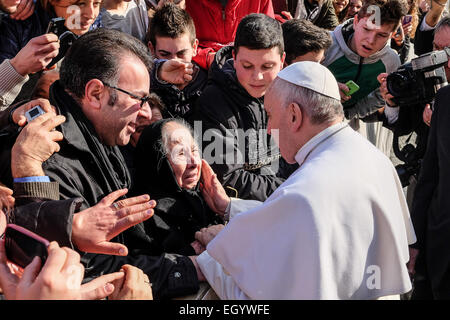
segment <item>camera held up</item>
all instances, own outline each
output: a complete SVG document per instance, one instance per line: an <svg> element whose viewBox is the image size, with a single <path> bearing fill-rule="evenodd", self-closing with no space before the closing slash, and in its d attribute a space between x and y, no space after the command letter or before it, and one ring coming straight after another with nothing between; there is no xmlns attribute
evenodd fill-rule
<svg viewBox="0 0 450 320"><path fill-rule="evenodd" d="M440 51L434 51L420 56L403 65L396 71L388 75L386 82L387 88L397 106L413 109L411 106L421 105L423 107L418 109L422 111L426 104L432 103L437 92L440 88L447 85L447 80L445 71L445 67L448 62L450 55L450 47ZM404 162L404 164L397 165L396 169L403 186L404 187L408 186L412 178L417 178L421 165L424 149L416 147L409 143L400 150L398 140L399 134L394 130L393 150L398 159ZM424 130L416 130L419 139L426 142L426 131L425 136L421 137L418 135L424 135Z"/></svg>

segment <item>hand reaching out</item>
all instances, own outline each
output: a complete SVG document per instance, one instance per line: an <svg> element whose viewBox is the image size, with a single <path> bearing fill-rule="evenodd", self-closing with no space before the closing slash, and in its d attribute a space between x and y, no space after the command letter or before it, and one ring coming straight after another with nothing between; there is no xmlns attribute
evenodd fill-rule
<svg viewBox="0 0 450 320"><path fill-rule="evenodd" d="M153 300L151 284L147 275L140 269L136 267L127 264L122 266L121 272L125 272L125 277L117 280L113 283L115 288L114 292L107 298L110 300Z"/></svg>
<svg viewBox="0 0 450 320"><path fill-rule="evenodd" d="M150 199L149 195L143 195L118 201L116 199L125 195L129 191L126 189L122 189L111 193L105 197L96 205L80 212L74 215L72 229L72 239L77 248L82 251L94 253L118 255L125 256L129 253L126 246L122 244L108 241L127 229L141 222L150 218L154 213L153 209L156 205L155 201Z"/></svg>
<svg viewBox="0 0 450 320"><path fill-rule="evenodd" d="M206 228L203 228L195 233L195 237L205 248L209 243L225 226L222 223L217 225L213 225Z"/></svg>
<svg viewBox="0 0 450 320"><path fill-rule="evenodd" d="M225 191L223 187L219 181L216 175L212 169L206 161L202 159L201 176L201 191L204 198L210 208L219 215L223 216L228 205L231 200Z"/></svg>
<svg viewBox="0 0 450 320"><path fill-rule="evenodd" d="M193 68L193 64L191 63L184 62L177 60L167 60L162 63L158 71L159 71L158 75L159 79L163 80L169 83L177 85L182 85L187 83L192 80Z"/></svg>
<svg viewBox="0 0 450 320"><path fill-rule="evenodd" d="M102 299L112 293L114 289L112 282L123 277L124 273L120 272L104 275L95 279L88 283L81 285L81 282L84 276L84 268L80 261L80 257L78 253L68 248L60 248L56 242L51 242L48 248L48 258L41 270L41 260L37 256L24 270L21 278L11 272L7 264L4 242L4 240L0 240L0 283L5 295L8 300L55 300L59 299L68 300L85 300Z"/></svg>

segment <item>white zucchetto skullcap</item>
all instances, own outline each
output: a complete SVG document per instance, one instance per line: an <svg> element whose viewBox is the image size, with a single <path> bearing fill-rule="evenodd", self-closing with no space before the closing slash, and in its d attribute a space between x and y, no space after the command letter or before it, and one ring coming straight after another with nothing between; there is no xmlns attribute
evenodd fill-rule
<svg viewBox="0 0 450 320"><path fill-rule="evenodd" d="M328 69L319 63L310 61L300 61L292 64L281 70L277 75L279 78L295 85L307 88L324 95L340 101L341 99L336 79Z"/></svg>

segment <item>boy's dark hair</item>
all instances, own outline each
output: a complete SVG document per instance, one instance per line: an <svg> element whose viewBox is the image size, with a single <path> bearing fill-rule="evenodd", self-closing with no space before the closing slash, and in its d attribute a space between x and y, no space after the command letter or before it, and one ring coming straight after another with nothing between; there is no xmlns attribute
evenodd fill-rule
<svg viewBox="0 0 450 320"><path fill-rule="evenodd" d="M121 61L124 56L133 56L139 59L146 67L150 74L153 64L153 59L146 46L140 41L132 36L116 30L100 28L83 35L74 42L66 54L61 66L60 73L60 81L63 86L78 98L83 98L86 84L93 79L98 79L112 86L116 86L119 79L119 74Z"/></svg>
<svg viewBox="0 0 450 320"><path fill-rule="evenodd" d="M293 60L299 56L301 56L310 52L317 52L321 50L326 50L331 46L332 42L331 37L328 31L317 26L308 20L300 19L291 19L282 24L285 51L286 53L286 63L291 64Z"/></svg>
<svg viewBox="0 0 450 320"><path fill-rule="evenodd" d="M151 42L154 48L156 45L156 36L163 37L176 38L187 32L189 33L191 43L194 44L196 37L196 32L194 22L189 13L170 2L168 2L160 9L156 11L152 19L151 19L146 37L146 43Z"/></svg>
<svg viewBox="0 0 450 320"><path fill-rule="evenodd" d="M246 16L241 20L238 26L234 42L234 51L236 55L240 47L245 47L252 50L266 49L270 49L274 47L278 47L281 56L284 52L283 33L280 23L276 20L264 14L258 14L254 13Z"/></svg>
<svg viewBox="0 0 450 320"><path fill-rule="evenodd" d="M365 0L363 6L357 14L358 20L378 13L371 8L378 7L377 11L379 12L380 16L380 25L389 24L394 24L394 30L398 26L402 17L407 14L409 5L406 0Z"/></svg>

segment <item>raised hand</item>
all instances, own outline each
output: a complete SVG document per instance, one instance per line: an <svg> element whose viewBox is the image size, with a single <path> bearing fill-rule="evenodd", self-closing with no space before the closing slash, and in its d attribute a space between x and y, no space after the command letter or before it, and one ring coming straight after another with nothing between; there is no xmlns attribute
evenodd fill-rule
<svg viewBox="0 0 450 320"><path fill-rule="evenodd" d="M230 202L230 197L226 193L223 187L217 178L216 174L214 172L207 162L202 158L201 177L201 191L204 198L210 208L219 215L223 216L227 207Z"/></svg>
<svg viewBox="0 0 450 320"><path fill-rule="evenodd" d="M158 75L159 79L163 80L172 84L178 85L182 85L187 83L192 80L193 68L193 64L177 60L167 60L162 63L158 71Z"/></svg>
<svg viewBox="0 0 450 320"><path fill-rule="evenodd" d="M74 215L72 229L72 240L79 250L93 253L108 254L124 256L128 255L128 249L124 244L108 242L113 238L127 229L151 217L154 213L153 209L156 205L155 201L150 199L149 195L143 195L118 201L115 200L123 196L129 191L126 189L122 189L111 193L105 197L96 205L80 212Z"/></svg>
<svg viewBox="0 0 450 320"><path fill-rule="evenodd" d="M53 113L46 113L32 120L20 133L11 151L11 164L12 176L16 178L34 176L43 176L44 174L42 167L42 163L44 162L56 152L60 150L58 142L63 139L62 133L53 129L65 121L65 117L61 115L56 115Z"/></svg>

